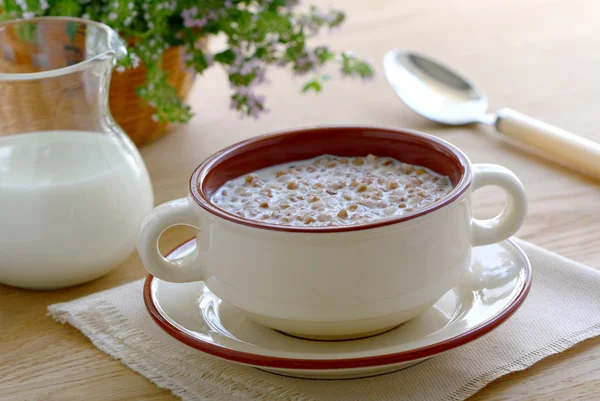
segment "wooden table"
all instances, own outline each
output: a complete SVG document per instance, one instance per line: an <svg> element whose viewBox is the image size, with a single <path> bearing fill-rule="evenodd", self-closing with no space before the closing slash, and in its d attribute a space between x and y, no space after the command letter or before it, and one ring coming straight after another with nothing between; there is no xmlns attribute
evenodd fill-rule
<svg viewBox="0 0 600 401"><path fill-rule="evenodd" d="M228 110L228 88L223 71L213 70L197 81L190 101L197 114L191 123L141 150L151 174L158 203L185 195L189 174L202 159L219 149L241 139L279 129L315 124L358 123L407 127L436 134L462 148L474 162L501 163L514 171L523 181L529 193L530 211L519 237L600 269L600 187L598 183L526 154L500 141L488 127L444 128L424 120L403 106L388 87L379 61L387 50L393 47L416 49L451 63L485 88L492 108L507 106L600 142L598 123L600 116L600 5L591 0L473 0L454 2L439 0L400 1L392 0L339 0L330 2L347 10L348 22L341 31L324 37L336 49L351 49L374 60L379 76L370 84L340 80L330 82L323 95L299 95L300 80L290 80L288 75L274 70L271 85L264 88L272 113L258 121L242 120ZM131 256L122 266L100 280L71 289L52 292L35 292L0 286L0 400L172 400L177 399L95 348L81 333L46 316L46 305L75 298L143 277L145 272L136 254ZM530 399L541 400L600 400L600 337L585 342L566 352L546 359L529 369L503 377L479 392L472 400ZM476 194L477 217L488 216L501 209L500 191L489 190ZM192 235L190 230L172 229L162 238L162 249L169 249Z"/></svg>

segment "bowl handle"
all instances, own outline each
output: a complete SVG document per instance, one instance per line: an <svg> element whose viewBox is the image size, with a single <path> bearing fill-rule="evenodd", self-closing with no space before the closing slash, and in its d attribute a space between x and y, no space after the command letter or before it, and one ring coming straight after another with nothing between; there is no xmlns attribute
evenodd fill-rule
<svg viewBox="0 0 600 401"><path fill-rule="evenodd" d="M193 209L188 198L179 198L165 203L153 209L142 223L137 245L139 255L144 266L149 273L164 281L181 283L204 280L207 276L207 253L199 250L198 243L191 253L179 259L171 260L166 259L159 251L158 242L161 236L168 228L178 225L187 225L199 229L199 216Z"/></svg>
<svg viewBox="0 0 600 401"><path fill-rule="evenodd" d="M506 168L498 165L490 164L475 164L473 167L475 172L473 182L473 191L485 186L491 185L499 187L505 191L506 195L506 204L504 210L497 216L493 218L485 220L472 219L472 242L473 246L478 246L492 244L504 240L516 233L524 221L527 211L527 205L526 194L522 183L513 172Z"/></svg>

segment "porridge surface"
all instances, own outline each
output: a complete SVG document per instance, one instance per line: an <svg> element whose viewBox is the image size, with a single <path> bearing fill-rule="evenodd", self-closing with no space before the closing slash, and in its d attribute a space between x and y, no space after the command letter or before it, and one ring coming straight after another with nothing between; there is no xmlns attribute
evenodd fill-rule
<svg viewBox="0 0 600 401"><path fill-rule="evenodd" d="M369 155L365 157L343 157L324 155L315 158L273 166L230 180L217 190L211 198L211 202L226 211L244 218L275 224L294 226L343 226L371 222L410 213L438 201L453 189L450 179L424 167L403 163L391 158Z"/></svg>

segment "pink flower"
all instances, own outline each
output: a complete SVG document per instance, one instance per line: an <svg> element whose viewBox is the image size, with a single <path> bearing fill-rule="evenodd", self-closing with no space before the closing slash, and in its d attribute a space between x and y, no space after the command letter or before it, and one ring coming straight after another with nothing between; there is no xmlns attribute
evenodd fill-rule
<svg viewBox="0 0 600 401"><path fill-rule="evenodd" d="M237 88L237 93L241 96L247 96L250 92L249 88L246 86L241 86Z"/></svg>
<svg viewBox="0 0 600 401"><path fill-rule="evenodd" d="M216 20L218 17L218 15L214 10L210 9L212 10L208 10L207 14L207 18L210 20Z"/></svg>
<svg viewBox="0 0 600 401"><path fill-rule="evenodd" d="M208 21L206 17L201 18L197 19L192 16L197 14L197 9L198 8L194 7L188 11L187 9L182 11L181 16L183 18L185 27L190 28L194 27L198 28L202 28Z"/></svg>
<svg viewBox="0 0 600 401"><path fill-rule="evenodd" d="M230 104L231 108L236 109L241 105L245 105L247 107L248 115L253 118L256 119L261 115L259 114L268 112L264 105L265 97L261 95L257 95L253 92L251 87L244 86L235 87L235 93L232 99Z"/></svg>

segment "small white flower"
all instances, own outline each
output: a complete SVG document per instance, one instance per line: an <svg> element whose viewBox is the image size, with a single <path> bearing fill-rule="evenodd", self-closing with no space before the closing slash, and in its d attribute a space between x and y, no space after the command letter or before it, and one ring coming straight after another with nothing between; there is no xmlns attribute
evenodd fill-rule
<svg viewBox="0 0 600 401"><path fill-rule="evenodd" d="M119 6L119 4L116 0L113 4L112 2L112 7L114 8L118 8Z"/></svg>
<svg viewBox="0 0 600 401"><path fill-rule="evenodd" d="M109 12L108 19L112 21L112 20L116 20L118 16L117 13L113 12L111 12L110 14Z"/></svg>
<svg viewBox="0 0 600 401"><path fill-rule="evenodd" d="M140 60L141 61L138 55L134 53L130 53L130 58L133 68L138 68L140 64Z"/></svg>
<svg viewBox="0 0 600 401"><path fill-rule="evenodd" d="M124 66L118 66L117 68L116 66L116 71L120 73L122 73L126 70Z"/></svg>
<svg viewBox="0 0 600 401"><path fill-rule="evenodd" d="M151 117L152 121L157 122L158 120L158 116L155 114L154 113Z"/></svg>
<svg viewBox="0 0 600 401"><path fill-rule="evenodd" d="M133 2L129 2L128 5L128 9L133 10L135 6Z"/></svg>
<svg viewBox="0 0 600 401"><path fill-rule="evenodd" d="M85 19L90 19L90 15L88 13L84 13L83 15L82 13L82 18Z"/></svg>
<svg viewBox="0 0 600 401"><path fill-rule="evenodd" d="M28 12L28 6L26 0L18 0L17 3L21 9L23 13L23 18L27 18L26 19L34 17L33 12Z"/></svg>

